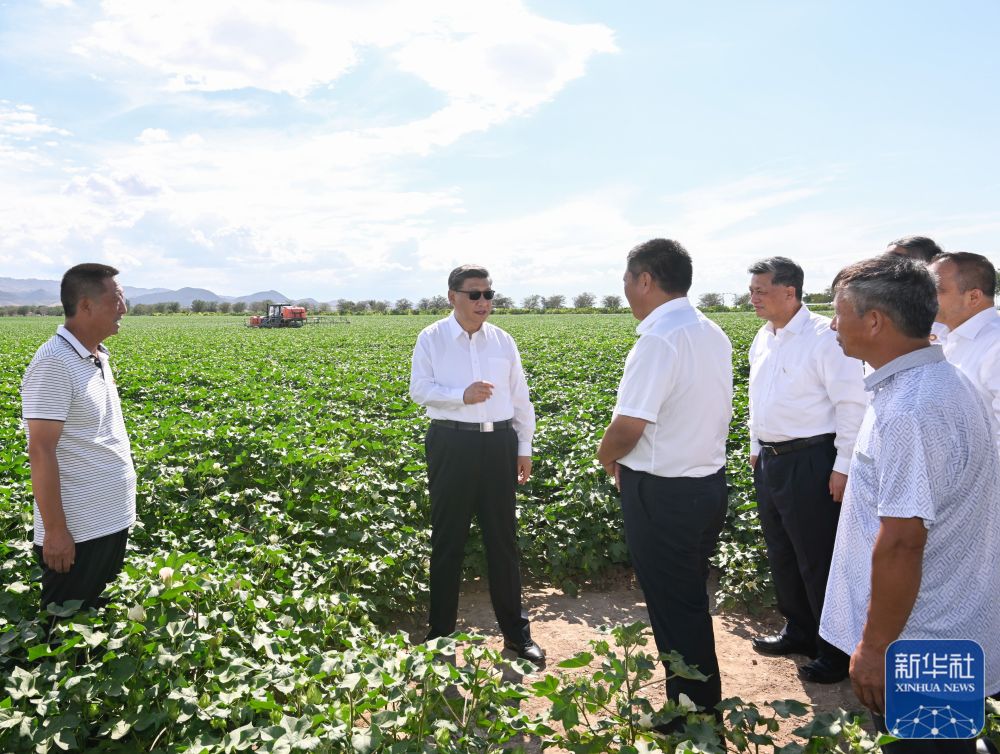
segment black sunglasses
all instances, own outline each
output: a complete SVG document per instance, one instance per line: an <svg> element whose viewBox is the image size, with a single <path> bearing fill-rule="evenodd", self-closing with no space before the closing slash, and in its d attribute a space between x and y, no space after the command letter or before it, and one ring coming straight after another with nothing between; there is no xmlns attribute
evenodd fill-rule
<svg viewBox="0 0 1000 754"><path fill-rule="evenodd" d="M495 291L491 289L484 290L477 290L469 291L453 289L454 292L466 294L471 301L477 301L482 297L488 300L493 300L495 293Z"/></svg>

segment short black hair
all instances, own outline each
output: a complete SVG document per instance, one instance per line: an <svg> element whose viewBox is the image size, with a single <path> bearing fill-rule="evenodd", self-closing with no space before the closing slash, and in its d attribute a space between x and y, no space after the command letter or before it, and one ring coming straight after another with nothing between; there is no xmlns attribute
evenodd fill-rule
<svg viewBox="0 0 1000 754"><path fill-rule="evenodd" d="M874 309L883 312L903 335L914 338L925 338L929 336L938 308L935 279L923 261L893 253L886 253L880 256L858 262L843 268L834 279L832 287L836 295L845 294L858 316Z"/></svg>
<svg viewBox="0 0 1000 754"><path fill-rule="evenodd" d="M942 252L933 258L932 262L947 261L953 262L957 268L956 278L961 292L966 292L973 289L979 289L987 298L994 298L996 293L996 270L993 264L985 256L969 252Z"/></svg>
<svg viewBox="0 0 1000 754"><path fill-rule="evenodd" d="M478 265L467 264L458 267L452 270L448 278L448 286L449 290L459 291L462 283L469 278L484 278L488 280L490 276L486 268Z"/></svg>
<svg viewBox="0 0 1000 754"><path fill-rule="evenodd" d="M917 259L926 263L930 262L934 257L943 253L939 245L928 237L920 236L908 236L896 240L890 243L887 248L897 247L904 252L890 252Z"/></svg>
<svg viewBox="0 0 1000 754"><path fill-rule="evenodd" d="M120 272L115 268L105 264L93 263L83 263L70 268L63 276L60 288L60 296L65 316L70 317L75 315L80 300L84 297L95 298L104 292L105 280L117 276Z"/></svg>
<svg viewBox="0 0 1000 754"><path fill-rule="evenodd" d="M803 295L804 273L801 267L789 258L781 256L775 256L757 261L747 269L751 275L772 273L772 283L776 285L791 286L795 288L796 299L801 301Z"/></svg>
<svg viewBox="0 0 1000 754"><path fill-rule="evenodd" d="M634 278L643 272L648 272L660 289L669 294L687 294L691 286L693 274L691 256L679 242L667 239L656 238L631 248L627 256L627 269Z"/></svg>

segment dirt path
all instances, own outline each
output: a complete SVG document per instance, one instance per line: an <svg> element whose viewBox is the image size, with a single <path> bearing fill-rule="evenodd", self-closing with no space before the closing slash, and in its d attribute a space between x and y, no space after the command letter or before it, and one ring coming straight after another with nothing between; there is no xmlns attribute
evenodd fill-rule
<svg viewBox="0 0 1000 754"><path fill-rule="evenodd" d="M760 655L752 650L749 639L755 635L776 632L782 623L776 612L768 611L763 617L757 618L734 612L720 612L714 615L716 642L722 675L723 697L737 696L748 702L758 703L783 699L796 699L821 711L838 709L861 710L848 681L832 685L804 683L797 675L797 665L805 661L805 657L773 658ZM589 640L602 638L599 627L640 621L649 623L642 591L631 577L625 576L606 588L582 590L574 599L553 588L525 588L525 603L531 617L533 638L547 651L548 668L554 670L557 663L589 647ZM498 650L503 647L485 584L477 581L466 584L461 596L458 630L479 633L488 637L487 645ZM646 696L655 707L664 702L663 683L648 687ZM544 700L532 699L525 702L525 712L542 713L548 706ZM418 640L423 629L414 623L409 626L411 637ZM528 675L523 682L530 683L533 679ZM796 725L786 725L789 731Z"/></svg>

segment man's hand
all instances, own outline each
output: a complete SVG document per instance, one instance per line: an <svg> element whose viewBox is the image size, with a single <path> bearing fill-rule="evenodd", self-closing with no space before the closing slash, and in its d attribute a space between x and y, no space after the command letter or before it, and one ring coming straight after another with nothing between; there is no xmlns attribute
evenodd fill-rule
<svg viewBox="0 0 1000 754"><path fill-rule="evenodd" d="M75 560L75 542L66 528L51 530L46 529L43 544L43 559L47 566L58 573L68 573Z"/></svg>
<svg viewBox="0 0 1000 754"><path fill-rule="evenodd" d="M884 715L885 683L885 649L880 650L870 648L862 641L857 647L850 660L850 677L853 689L858 699L864 706L880 715Z"/></svg>
<svg viewBox="0 0 1000 754"><path fill-rule="evenodd" d="M494 386L492 383L485 381L478 381L469 385L464 392L463 397L463 402L470 405L483 402L491 398Z"/></svg>
<svg viewBox="0 0 1000 754"><path fill-rule="evenodd" d="M608 474L613 477L616 489L621 490L620 479L620 467L619 462L615 461L603 467Z"/></svg>
<svg viewBox="0 0 1000 754"><path fill-rule="evenodd" d="M531 478L532 460L530 456L517 456L517 480L518 484L524 484Z"/></svg>
<svg viewBox="0 0 1000 754"><path fill-rule="evenodd" d="M751 454L749 458L749 464L751 468L751 469L755 469L758 457L758 455Z"/></svg>
<svg viewBox="0 0 1000 754"><path fill-rule="evenodd" d="M836 471L832 471L829 481L829 491L833 500L838 503L842 501L846 487L848 476L847 475Z"/></svg>

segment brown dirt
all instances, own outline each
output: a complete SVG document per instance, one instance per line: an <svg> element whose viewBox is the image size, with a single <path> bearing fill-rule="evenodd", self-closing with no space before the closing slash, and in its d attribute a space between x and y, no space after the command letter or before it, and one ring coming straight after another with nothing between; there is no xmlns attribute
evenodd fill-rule
<svg viewBox="0 0 1000 754"><path fill-rule="evenodd" d="M740 697L746 702L760 703L777 700L795 699L812 706L815 712L843 709L857 711L861 709L848 681L830 685L806 683L797 676L797 666L808 659L802 656L774 658L760 655L751 649L750 636L775 633L781 626L780 616L773 609L761 609L758 617L735 611L713 611L716 646L721 668L723 697ZM584 589L574 598L556 589L541 586L524 588L524 601L532 622L532 637L547 651L547 672L558 672L557 663L589 648L589 641L604 637L599 627L649 621L643 594L629 571L594 588ZM479 580L466 583L460 601L458 630L486 636L489 648L502 650L502 639L497 628L485 583ZM665 686L661 681L646 688L643 693L655 707L664 703ZM413 616L404 627L417 642L423 637L422 616ZM549 704L544 700L532 698L524 702L524 712L543 713ZM781 744L789 741L788 732L808 719L782 722L782 733L777 738ZM529 675L522 682L529 683L536 679ZM650 636L649 651L656 651ZM536 678L541 678L546 670L541 670Z"/></svg>

